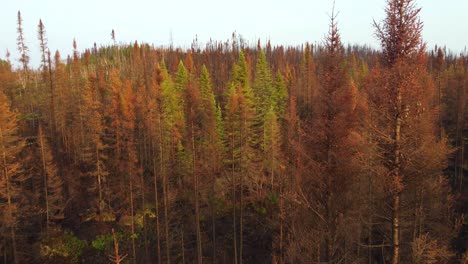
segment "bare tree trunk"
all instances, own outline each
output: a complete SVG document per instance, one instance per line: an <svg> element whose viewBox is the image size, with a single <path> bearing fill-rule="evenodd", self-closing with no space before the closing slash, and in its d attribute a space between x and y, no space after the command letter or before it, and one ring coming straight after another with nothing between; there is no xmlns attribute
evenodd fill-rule
<svg viewBox="0 0 468 264"><path fill-rule="evenodd" d="M456 134L457 150L456 160L457 160L455 167L456 167L456 176L459 182L459 187L460 193L463 189L464 167L464 139L465 117L466 99L465 92L466 88L464 83L459 87L458 98L459 102L458 103Z"/></svg>
<svg viewBox="0 0 468 264"><path fill-rule="evenodd" d="M6 195L8 208L8 215L10 219L10 221L13 221L13 212L12 208L13 206L11 197L10 182L10 178L8 174L7 163L7 159L5 151L2 152L3 174L5 182ZM14 228L14 223L9 223L11 224L10 229L10 233L12 242L12 246L13 254L12 256L15 264L18 264L19 262L17 253L16 236ZM3 132L1 128L0 129L0 137L2 143L3 141Z"/></svg>
<svg viewBox="0 0 468 264"><path fill-rule="evenodd" d="M165 226L165 230L166 250L166 259L167 263L170 263L170 248L169 229L169 225L168 220L169 222L168 215L168 187L167 176L164 170L163 179L163 196L164 210Z"/></svg>
<svg viewBox="0 0 468 264"><path fill-rule="evenodd" d="M153 152L153 166L154 188L155 209L156 221L156 236L157 250L157 254L158 264L161 264L162 262L160 239L160 231L159 212L159 208L158 187L158 183L156 169L156 156ZM163 144L162 129L161 118L158 113L158 120L159 142L159 146L160 172L160 176L164 176ZM155 147L155 143L153 140L153 144L152 149L154 153L156 149Z"/></svg>
<svg viewBox="0 0 468 264"><path fill-rule="evenodd" d="M168 196L167 192L168 187L167 178L165 167L166 166L165 161L164 153L165 149L164 144L164 140L162 128L161 116L159 116L159 130L161 142L160 143L160 151L161 167L160 165L162 180L163 201L164 211L164 216L165 238L166 242L165 246L166 254L166 262L169 264L170 262L170 245L169 235L168 212Z"/></svg>
<svg viewBox="0 0 468 264"><path fill-rule="evenodd" d="M399 232L400 228L399 221L399 215L400 199L400 195L399 193L394 195L393 200L393 225L392 229L393 233L392 238L393 246L393 250L392 263L394 264L398 264L399 262L400 250L399 245L400 247L400 241Z"/></svg>
<svg viewBox="0 0 468 264"><path fill-rule="evenodd" d="M185 264L185 248L184 243L185 245L184 236L184 226L182 223L181 228L181 250L182 260L182 264Z"/></svg>
<svg viewBox="0 0 468 264"><path fill-rule="evenodd" d="M196 170L196 154L195 141L195 137L194 133L195 133L193 120L192 119L191 126L191 132L192 140L191 138L192 148L192 169L194 185L195 210L196 226L197 248L197 258L198 264L202 264L202 247L201 236L200 223L199 200L199 183L198 176Z"/></svg>
<svg viewBox="0 0 468 264"><path fill-rule="evenodd" d="M394 179L393 202L392 241L393 248L392 261L393 264L398 264L400 257L400 214L400 204L401 190L402 186L399 186L403 177L401 174L401 162L400 158L401 152L401 128L402 118L401 120L402 112L402 97L401 90L398 86L396 89L396 112L395 117L394 140L394 161L392 170L394 171L393 174Z"/></svg>
<svg viewBox="0 0 468 264"><path fill-rule="evenodd" d="M369 245L368 250L368 264L372 264L372 246L373 242L372 229L372 220L373 222L372 213L372 208L371 204L373 200L372 189L372 177L369 177L368 202L370 209L368 212L368 242Z"/></svg>
<svg viewBox="0 0 468 264"><path fill-rule="evenodd" d="M437 80L438 78L438 116L439 136L439 141L442 137L442 132L443 128L442 119L442 104L441 79L441 74L439 69Z"/></svg>
<svg viewBox="0 0 468 264"><path fill-rule="evenodd" d="M4 258L3 263L7 263L7 258L8 256L7 251L4 247L3 252L3 256ZM4 245L5 245L7 244L6 239L4 239Z"/></svg>
<svg viewBox="0 0 468 264"><path fill-rule="evenodd" d="M119 253L119 249L118 242L115 235L114 229L112 229L113 240L114 244L114 255L109 255L109 259L112 260L110 261L116 264L120 264L127 256L127 254L123 255L120 255Z"/></svg>
<svg viewBox="0 0 468 264"><path fill-rule="evenodd" d="M321 245L320 240L318 244L317 242L317 256L316 263L321 263Z"/></svg>
<svg viewBox="0 0 468 264"><path fill-rule="evenodd" d="M97 178L98 188L98 206L100 214L102 215L103 211L103 205L102 188L101 169L99 161L99 149L97 145L96 146L95 150L96 158Z"/></svg>
<svg viewBox="0 0 468 264"><path fill-rule="evenodd" d="M216 260L216 235L215 216L215 203L214 198L215 200L214 183L215 180L213 175L212 190L212 196L213 196L211 200L211 212L212 230L212 261L213 263L217 263Z"/></svg>
<svg viewBox="0 0 468 264"><path fill-rule="evenodd" d="M135 232L134 210L133 193L133 182L131 173L130 172L129 179L130 197L130 201L131 221L131 228L132 252L132 257L133 263L137 263L136 254Z"/></svg>
<svg viewBox="0 0 468 264"><path fill-rule="evenodd" d="M80 141L81 146L84 146L85 144L84 127L83 112L82 99L80 95L78 101L78 105L80 124L80 135L81 143ZM79 160L82 161L84 160L84 151L80 151L79 156ZM77 90L78 92L78 88L76 88Z"/></svg>
<svg viewBox="0 0 468 264"><path fill-rule="evenodd" d="M18 256L17 251L16 239L16 235L14 225L14 223L12 223L10 228L10 232L12 243L13 256L14 262L15 264L19 264ZM7 188L7 198L9 214L10 218L13 218L12 205L10 189L9 184L10 186L9 179L7 176L6 180L7 180L6 184Z"/></svg>
<svg viewBox="0 0 468 264"><path fill-rule="evenodd" d="M158 264L162 263L161 260L160 236L160 232L159 213L159 208L158 187L157 179L156 166L156 158L154 158L153 161L153 167L154 187L155 210L156 230L156 234L157 254ZM161 166L162 168L162 163Z"/></svg>
<svg viewBox="0 0 468 264"><path fill-rule="evenodd" d="M242 161L244 149L243 136L243 123L241 120L240 133L240 154L239 158L240 176L240 202L239 223L240 226L239 229L239 264L243 264L243 187L243 173L244 173Z"/></svg>
<svg viewBox="0 0 468 264"><path fill-rule="evenodd" d="M51 121L51 134L52 136L50 141L54 143L56 130L56 126L55 105L55 92L52 74L51 57L50 51L47 51L47 64L49 76L50 93L50 101Z"/></svg>
<svg viewBox="0 0 468 264"><path fill-rule="evenodd" d="M237 264L238 260L237 255L237 241L236 214L236 186L235 175L235 171L234 158L235 160L234 149L235 145L233 144L235 143L234 136L234 124L231 133L231 156L232 160L231 173L232 185L233 205L233 237L234 257L234 263Z"/></svg>
<svg viewBox="0 0 468 264"><path fill-rule="evenodd" d="M141 164L141 171L140 175L141 189L141 197L143 216L142 214L143 220L143 236L144 240L145 256L145 261L147 262L149 258L148 241L147 219L146 212L146 204L145 187L146 185L144 179L143 171L144 171L142 163ZM145 151L143 152L146 152L146 148L145 146ZM146 142L145 145L146 147Z"/></svg>
<svg viewBox="0 0 468 264"><path fill-rule="evenodd" d="M284 211L283 187L283 173L281 173L281 177L279 180L279 184L280 184L279 188L280 198L280 205L279 203L280 209L280 228L279 247L279 263L282 264L283 264L284 260L283 259L284 252L283 245L283 236L284 231L283 231Z"/></svg>
<svg viewBox="0 0 468 264"><path fill-rule="evenodd" d="M215 214L216 198L215 193L216 173L219 169L218 165L217 163L216 167L209 167L210 172L211 186L210 185L211 190L210 209L212 229L212 263L217 263L216 258L216 227ZM211 138L210 142L213 142L213 139Z"/></svg>
<svg viewBox="0 0 468 264"><path fill-rule="evenodd" d="M463 135L462 134L461 143L461 148L460 153L461 159L460 164L461 162L461 168L459 172L460 186L460 190L461 194L463 192L464 180L464 169L465 171L464 165L465 147L465 139Z"/></svg>
<svg viewBox="0 0 468 264"><path fill-rule="evenodd" d="M49 208L48 189L47 170L44 151L44 144L43 137L42 133L40 133L38 138L40 147L43 173L44 189L45 200L46 212L46 235L48 238L49 232L49 224L50 220L49 213Z"/></svg>

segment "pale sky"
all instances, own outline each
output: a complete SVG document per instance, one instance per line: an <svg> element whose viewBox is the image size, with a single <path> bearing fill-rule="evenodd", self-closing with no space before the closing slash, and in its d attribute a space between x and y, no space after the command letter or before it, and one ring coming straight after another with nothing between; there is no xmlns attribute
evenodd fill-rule
<svg viewBox="0 0 468 264"><path fill-rule="evenodd" d="M55 0L7 0L2 3L0 10L0 58L4 59L7 48L10 52L12 61L16 62L19 57L16 46L16 33L17 11L21 11L26 41L30 51L31 62L36 68L39 63L39 46L37 38L37 26L40 18L45 26L50 48L54 53L57 48L64 58L72 52L72 42L75 37L80 51L92 47L95 41L98 46L111 44L110 32L114 28L117 42L122 43L145 42L157 46L170 44L171 31L174 46L189 47L197 34L199 43L206 43L209 39L225 41L230 38L234 31L253 44L258 38L264 43L270 38L272 45L299 45L307 42L316 43L322 41L328 30L328 26L333 0L179 0L83 0L77 1ZM463 52L468 45L468 20L466 16L468 9L468 0L420 0L416 2L422 8L421 15L424 25L423 38L431 49L436 44L447 47L455 53ZM336 0L336 9L339 13L338 24L343 42L347 44L365 44L378 48L378 43L374 36L373 19L380 22L384 16L385 0Z"/></svg>

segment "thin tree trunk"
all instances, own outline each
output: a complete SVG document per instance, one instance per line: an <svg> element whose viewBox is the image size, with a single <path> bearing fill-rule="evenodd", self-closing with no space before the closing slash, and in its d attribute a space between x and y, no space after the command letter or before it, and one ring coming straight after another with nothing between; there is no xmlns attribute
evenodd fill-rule
<svg viewBox="0 0 468 264"><path fill-rule="evenodd" d="M321 263L321 242L320 240L318 244L317 242L317 256L316 263Z"/></svg>
<svg viewBox="0 0 468 264"><path fill-rule="evenodd" d="M283 251L284 253L283 244L283 236L284 231L283 231L284 211L283 187L283 173L281 173L281 177L279 180L280 187L279 185L280 191L279 189L280 195L280 220L280 225L279 252L279 263L282 264L283 264Z"/></svg>
<svg viewBox="0 0 468 264"><path fill-rule="evenodd" d="M369 243L368 252L368 264L372 264L372 249L371 245L373 244L372 229L372 223L373 219L372 218L372 208L371 204L373 200L372 189L372 177L369 177L369 187L368 192L369 190L368 197L369 197L368 202L370 209L368 212L368 245Z"/></svg>
<svg viewBox="0 0 468 264"><path fill-rule="evenodd" d="M243 156L243 152L244 145L243 140L243 123L241 120L240 133L240 154L239 158L240 176L240 202L239 223L240 226L239 229L239 264L243 264L243 173L244 173L242 161Z"/></svg>
<svg viewBox="0 0 468 264"><path fill-rule="evenodd" d="M400 198L400 194L398 193L394 195L393 200L393 230L392 241L393 239L393 250L392 263L394 264L398 264L399 262L400 250L399 245L400 247L400 240L399 233L400 227L399 223L400 217L399 219Z"/></svg>
<svg viewBox="0 0 468 264"><path fill-rule="evenodd" d="M137 263L136 254L135 232L134 210L133 193L133 185L132 176L130 173L129 177L129 181L130 197L130 201L131 221L131 228L132 252L132 261L133 263Z"/></svg>
<svg viewBox="0 0 468 264"><path fill-rule="evenodd" d="M166 262L169 264L170 262L170 252L169 235L168 212L168 197L167 193L168 189L167 182L167 177L165 169L166 163L165 165L164 154L165 149L164 146L164 142L161 117L159 114L158 118L159 124L159 130L161 142L160 143L160 157L161 163L160 170L161 168L162 186L163 195L164 215L165 239L166 245L165 243L166 255Z"/></svg>
<svg viewBox="0 0 468 264"><path fill-rule="evenodd" d="M119 247L117 239L115 235L115 232L113 228L112 231L114 246L114 255L109 255L109 257L112 262L116 264L120 264L127 256L127 254L123 255L120 255L119 252Z"/></svg>
<svg viewBox="0 0 468 264"><path fill-rule="evenodd" d="M210 209L212 229L212 263L217 263L216 260L216 228L215 223L216 225L215 218L215 204L216 206L215 199L215 188L216 176L216 172L219 168L217 163L215 167L209 167L210 172L211 186L211 190ZM210 137L210 142L214 142L212 137L211 139Z"/></svg>
<svg viewBox="0 0 468 264"><path fill-rule="evenodd" d="M459 189L461 193L463 189L464 179L463 181L464 175L464 138L465 118L466 98L465 94L466 87L465 89L465 84L463 81L460 88L460 92L459 101L460 99L459 105L457 125L457 131L458 153L457 152L458 160L458 164L456 164L458 174L459 184Z"/></svg>
<svg viewBox="0 0 468 264"><path fill-rule="evenodd" d="M52 75L51 56L50 51L48 51L47 54L47 62L49 77L50 93L50 100L51 120L51 136L52 134L51 141L54 146L55 146L54 142L56 130L56 126L55 105L55 93L53 79Z"/></svg>
<svg viewBox="0 0 468 264"><path fill-rule="evenodd" d="M414 209L414 213L413 229L413 238L412 236L413 242L414 242L419 235L418 233L420 220L420 206L422 206L422 200L421 202L422 196L420 191L417 191L416 196L417 204Z"/></svg>
<svg viewBox="0 0 468 264"><path fill-rule="evenodd" d="M143 236L144 240L145 256L145 261L147 262L149 258L148 241L147 219L146 212L146 203L145 190L145 186L146 186L143 173L144 169L142 164L141 166L140 180L141 184L141 198L143 214L142 216L143 218ZM145 151L143 152L146 152L146 148L145 146Z"/></svg>
<svg viewBox="0 0 468 264"><path fill-rule="evenodd" d="M12 208L13 206L11 197L10 184L10 179L8 174L7 163L7 157L5 151L3 151L2 154L3 171L5 182L6 194L7 198L8 212L9 220L13 222L13 212ZM12 249L13 251L12 256L15 264L18 264L19 262L17 253L16 236L14 228L14 223L9 223L11 224L10 228L10 232L12 243ZM0 127L0 142L4 143L4 137L2 129Z"/></svg>
<svg viewBox="0 0 468 264"><path fill-rule="evenodd" d="M78 101L80 124L80 132L81 146L84 146L85 144L84 127L83 113L81 98L81 96L80 95ZM80 161L83 161L84 159L84 151L80 151Z"/></svg>
<svg viewBox="0 0 468 264"><path fill-rule="evenodd" d="M166 260L168 264L170 263L170 245L169 232L168 205L168 183L167 174L164 168L163 173L163 196L165 224L165 229L166 249ZM164 164L163 167L165 166Z"/></svg>
<svg viewBox="0 0 468 264"><path fill-rule="evenodd" d="M419 220L418 235L420 236L422 233L422 229L424 222L423 213L423 209L424 193L422 189L421 192L419 208Z"/></svg>
<svg viewBox="0 0 468 264"><path fill-rule="evenodd" d="M212 262L215 263L216 263L216 235L215 216L215 201L214 182L215 180L213 175L212 187L211 185L212 191L211 189L212 195L212 197L210 205L211 207L211 212L212 230Z"/></svg>
<svg viewBox="0 0 468 264"><path fill-rule="evenodd" d="M3 263L7 263L7 258L8 256L6 248L4 248L3 251L3 256L4 258ZM6 239L4 239L4 245L8 244L7 243Z"/></svg>
<svg viewBox="0 0 468 264"><path fill-rule="evenodd" d="M460 164L461 162L461 167L459 171L460 186L459 188L461 194L463 192L464 182L464 170L465 172L464 163L465 141L464 141L465 139L462 134L461 143L461 148L460 152L461 159Z"/></svg>
<svg viewBox="0 0 468 264"><path fill-rule="evenodd" d="M98 191L98 206L100 214L102 215L103 211L103 205L102 188L101 169L99 161L99 149L97 143L95 148L96 152L96 163L97 173Z"/></svg>
<svg viewBox="0 0 468 264"><path fill-rule="evenodd" d="M13 249L12 256L15 264L18 264L19 262L17 253L16 236L14 228L14 223L11 223L10 229L10 233L12 242L12 251ZM10 187L9 178L6 173L6 167L5 169L6 186L7 192L7 193L8 213L10 218L13 219L12 204L11 198Z"/></svg>
<svg viewBox="0 0 468 264"><path fill-rule="evenodd" d="M234 151L235 144L234 135L234 125L233 125L231 133L231 154L232 160L231 177L232 181L233 209L233 237L234 257L234 263L237 264L237 241L236 236L237 238L236 217L236 188L235 173L235 169L234 158L235 160Z"/></svg>
<svg viewBox="0 0 468 264"><path fill-rule="evenodd" d="M198 176L196 170L196 159L195 136L194 123L192 119L191 126L191 134L192 159L192 169L194 185L195 211L196 228L197 248L197 258L198 264L202 264L202 244L201 239L200 220L199 197L199 183ZM191 112L193 112L193 109L191 109Z"/></svg>
<svg viewBox="0 0 468 264"><path fill-rule="evenodd" d="M401 190L402 186L400 186L402 178L401 171L400 157L401 153L401 125L402 121L401 117L402 113L402 96L401 91L398 86L396 89L396 110L394 134L394 163L392 168L394 172L393 176L394 178L393 209L392 243L393 247L392 262L394 264L398 264L400 257L400 235L399 237L400 229L400 204Z"/></svg>
<svg viewBox="0 0 468 264"><path fill-rule="evenodd" d="M162 263L161 260L160 236L160 232L159 213L159 208L158 187L157 179L156 166L156 157L154 157L153 160L153 167L154 187L155 210L156 230L156 236L157 254L158 264ZM161 167L162 169L162 165L161 163ZM154 150L154 145L153 148Z"/></svg>
<svg viewBox="0 0 468 264"><path fill-rule="evenodd" d="M11 239L12 237L12 242L13 256L14 262L15 264L19 264L18 254L17 253L16 236L15 230L13 225L10 229ZM9 204L11 201L11 199L9 199ZM11 206L10 204L9 206Z"/></svg>
<svg viewBox="0 0 468 264"><path fill-rule="evenodd" d="M185 245L184 236L184 226L182 223L181 230L181 248L182 260L182 264L185 264L185 250L184 243Z"/></svg>
<svg viewBox="0 0 468 264"><path fill-rule="evenodd" d="M439 131L438 130L439 141L442 137L442 132L443 128L442 119L442 102L441 81L440 71L439 69L438 76L438 114L438 121Z"/></svg>
<svg viewBox="0 0 468 264"><path fill-rule="evenodd" d="M162 258L161 254L160 235L159 209L158 186L157 176L156 169L156 157L155 153L153 153L153 166L154 188L155 209L156 221L156 234L157 250L157 254L158 264L162 264L161 258ZM160 178L163 174L164 163L163 158L163 146L162 129L161 118L158 113L158 120L159 142L159 147L160 169ZM154 147L155 142L153 140L153 147L152 145L153 152L157 149Z"/></svg>
<svg viewBox="0 0 468 264"><path fill-rule="evenodd" d="M39 137L39 142L41 154L42 167L43 171L44 191L45 198L46 214L46 235L48 238L49 230L49 223L50 219L49 212L49 208L48 189L47 170L47 169L44 152L44 144L42 132Z"/></svg>
<svg viewBox="0 0 468 264"><path fill-rule="evenodd" d="M148 160L148 140L147 133L141 129L139 138L143 138L143 143L140 147L140 153L142 153L140 156L140 167L141 175L140 173L141 195L141 201L142 205L141 207L143 215L142 214L143 220L143 233L144 243L145 257L144 262L148 262L149 258L148 237L148 230L146 210L146 202L145 187L146 187L144 174L145 168L151 165Z"/></svg>

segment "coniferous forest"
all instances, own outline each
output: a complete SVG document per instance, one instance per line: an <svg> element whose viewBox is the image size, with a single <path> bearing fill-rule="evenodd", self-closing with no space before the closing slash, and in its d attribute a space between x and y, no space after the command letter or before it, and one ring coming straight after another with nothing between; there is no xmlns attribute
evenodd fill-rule
<svg viewBox="0 0 468 264"><path fill-rule="evenodd" d="M454 54L444 47L427 47L421 36L423 25L416 0L386 0L385 19L374 22L375 35L381 44L379 49L343 44L334 11L330 17L328 35L316 45L272 46L269 42L247 43L239 34L224 42L211 41L201 46L195 39L190 48L158 47L143 43L119 44L112 29L113 46L78 47L79 39L73 41L74 53L67 57L48 49L46 20L38 22L36 42L41 51L41 66L31 67L20 12L17 21L19 58L0 59L0 263L350 263L468 263L468 222L463 216L468 211L468 159L465 151L468 133L468 54Z"/></svg>

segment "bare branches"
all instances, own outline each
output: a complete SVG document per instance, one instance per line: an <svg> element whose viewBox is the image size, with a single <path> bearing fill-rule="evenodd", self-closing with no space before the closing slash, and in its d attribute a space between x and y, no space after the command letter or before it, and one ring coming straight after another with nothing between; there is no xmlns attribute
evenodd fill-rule
<svg viewBox="0 0 468 264"><path fill-rule="evenodd" d="M28 52L29 50L25 42L22 25L22 19L20 11L18 11L17 20L17 31L18 35L17 40L18 50L20 54L20 58L19 60L23 66L23 70L26 72L28 71L29 57Z"/></svg>
<svg viewBox="0 0 468 264"><path fill-rule="evenodd" d="M408 58L424 49L424 45L421 38L421 35L423 24L419 17L419 13L422 9L416 7L413 0L387 0L387 6L385 10L387 16L383 22L383 24L379 24L374 20L373 24L376 29L376 37L380 40L384 54L385 62L389 65L395 64L398 60Z"/></svg>
<svg viewBox="0 0 468 264"><path fill-rule="evenodd" d="M109 259L114 263L118 264L122 263L124 259L128 256L128 254L120 255L119 251L119 247L117 239L115 233L114 229L112 227L112 232L114 244L114 255L109 255Z"/></svg>

